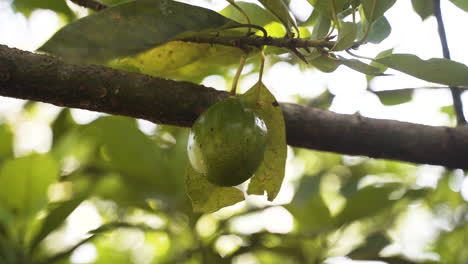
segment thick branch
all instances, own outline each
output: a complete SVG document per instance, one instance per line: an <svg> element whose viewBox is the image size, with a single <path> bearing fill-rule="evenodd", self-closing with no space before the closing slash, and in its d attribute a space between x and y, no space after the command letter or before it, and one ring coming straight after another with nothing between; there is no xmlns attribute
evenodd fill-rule
<svg viewBox="0 0 468 264"><path fill-rule="evenodd" d="M157 123L181 126L190 126L199 114L212 104L226 97L227 93L191 83L161 79L135 73L131 73L93 65L78 65L68 64L59 59L44 55L34 54L0 45L0 95L49 103L57 105L141 118ZM288 144L293 146L334 152L353 155L362 155L378 158L393 159L411 162L441 165L451 168L459 168L468 169L468 127L449 128L445 127L435 127L388 120L381 120L352 115L337 114L326 110L292 104L281 104L286 119Z"/></svg>

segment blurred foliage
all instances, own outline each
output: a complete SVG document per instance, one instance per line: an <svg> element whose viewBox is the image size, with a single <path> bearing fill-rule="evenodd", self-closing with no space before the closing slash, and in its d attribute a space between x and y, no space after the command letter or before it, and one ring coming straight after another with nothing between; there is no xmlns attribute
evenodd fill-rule
<svg viewBox="0 0 468 264"><path fill-rule="evenodd" d="M91 254L90 260L82 263L237 263L252 259L259 263L325 263L327 258L342 255L358 260L382 260L391 263L440 263L433 260L412 258L403 251L392 256L382 255L382 250L399 241L392 233L413 207L422 207L438 221L445 221L449 227L438 230L439 234L434 240L424 242L428 251L439 253L441 263L464 263L468 254L465 247L467 234L468 213L466 204L456 187L455 181L461 176L459 171L441 173L437 188L421 188L416 184L420 169L414 165L397 162L345 156L295 148L291 166L302 168L300 176L291 182L296 188L293 200L284 206L294 219L292 230L278 233L270 230L261 219L268 216L268 211L279 206L260 206L247 202L210 214L193 214L184 190L185 165L187 161L185 149L188 129L159 125L149 134L142 133L134 119L105 116L83 126L74 122L69 110L63 108L51 125L55 133L52 147L48 154L36 154L20 157L6 156L0 170L1 205L0 209L0 263L78 263L77 256ZM71 223L66 221L72 212L90 206L97 211L103 225L70 244L64 240ZM3 133L1 138L5 145L12 145L12 134ZM259 220L262 228L250 231L242 230ZM74 217L86 222L87 215L77 213ZM75 160L75 167L67 169L70 160ZM244 227L236 228L238 221L245 221ZM92 248L94 253L83 253L85 248ZM58 166L61 172L57 180ZM284 223L273 223L281 227ZM49 187L49 196L45 191Z"/></svg>
<svg viewBox="0 0 468 264"><path fill-rule="evenodd" d="M468 207L460 192L465 172L399 162L347 156L302 149L291 149L286 179L281 190L293 192L291 200L280 205L256 201L258 196L213 213L205 214L194 213L185 189L187 129L160 125L145 134L134 119L105 115L88 124L77 124L69 109L61 109L51 124L52 142L49 152L24 154L15 152L17 132L14 122L0 120L0 264L91 263L98 264L214 263L328 263L329 257L344 256L357 260L378 260L390 263L467 263ZM335 51L348 50L369 42L377 44L387 38L392 29L384 14L396 0L307 1L315 8L307 21L297 23L287 8L287 1L261 1L266 9L254 3L236 2L249 16L252 23L264 26L270 36L283 37L298 25L302 37L314 39L325 38L337 33ZM112 66L162 77L199 82L209 75L218 74L228 79L242 51L231 47L172 41L172 37L185 31L177 27L177 31L157 39L144 42L130 34L120 45L126 48L132 43L138 46L138 52L124 50L126 54L142 53L112 61ZM466 66L445 60L431 60L429 64L413 56L383 51L369 65L361 61L314 49L308 51L300 49L310 66L328 73L343 65L367 75L368 81L391 67L427 80L448 84L466 84ZM52 10L72 21L77 17L64 0L37 1L29 0L13 0L13 8L26 15L39 8ZM390 91L373 91L385 105L393 105L412 100L413 89ZM297 56L285 49L267 47L265 51L271 62L283 61L305 67ZM326 90L314 99L299 98L300 103L326 108L330 107L335 95ZM432 1L412 0L414 10L424 20L432 14ZM244 16L230 5L219 13L239 23L245 23ZM424 250L419 256L411 255L411 246L405 240L409 234ZM418 227L435 235L429 238L417 237L420 231L406 227L409 220L416 221ZM105 45L105 60L116 56L109 47L116 42L112 39ZM202 23L201 29L222 26L230 20L222 18L218 24ZM259 71L257 56L250 59L251 73ZM69 41L74 43L83 33L78 26ZM98 34L114 28L115 24L102 23ZM419 180L430 176L434 184L421 187ZM267 190L275 195L279 191L278 183L274 182ZM184 8L177 6L177 19L186 15ZM467 11L465 1L452 0L459 7ZM128 2L124 0L102 0L112 5ZM220 19L212 12L194 8L198 12ZM453 118L452 108L444 107L442 111ZM33 114L28 103L22 113ZM138 31L138 36L149 37L146 31ZM276 160L270 170L280 170ZM292 218L291 226L280 219ZM142 24L132 23L129 32ZM62 49L63 41L59 40L55 46ZM245 34L246 28L231 34ZM428 214L430 221L420 214ZM236 195L241 198L242 194L237 190Z"/></svg>

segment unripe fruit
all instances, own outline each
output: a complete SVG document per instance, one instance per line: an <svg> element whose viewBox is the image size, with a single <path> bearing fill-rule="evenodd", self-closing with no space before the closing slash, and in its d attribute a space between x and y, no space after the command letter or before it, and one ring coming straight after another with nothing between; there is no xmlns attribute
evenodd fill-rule
<svg viewBox="0 0 468 264"><path fill-rule="evenodd" d="M194 170L206 176L207 180L215 185L224 186L235 186L245 181L252 176L263 160L267 137L267 129L263 120L250 108L245 105L239 98L231 97L216 104L211 107L196 120L189 135L188 145L187 149L190 163Z"/></svg>

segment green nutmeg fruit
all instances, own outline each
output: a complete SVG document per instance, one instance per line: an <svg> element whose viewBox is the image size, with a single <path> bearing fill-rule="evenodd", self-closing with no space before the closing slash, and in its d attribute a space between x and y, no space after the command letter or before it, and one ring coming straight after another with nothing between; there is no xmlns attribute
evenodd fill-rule
<svg viewBox="0 0 468 264"><path fill-rule="evenodd" d="M263 160L267 138L267 129L264 121L256 114L252 108L247 106L242 100L237 97L231 97L216 104L211 107L201 115L195 122L190 133L187 148L190 163L194 170L206 176L207 180L212 183L219 186L235 186L245 181L251 177L257 169Z"/></svg>

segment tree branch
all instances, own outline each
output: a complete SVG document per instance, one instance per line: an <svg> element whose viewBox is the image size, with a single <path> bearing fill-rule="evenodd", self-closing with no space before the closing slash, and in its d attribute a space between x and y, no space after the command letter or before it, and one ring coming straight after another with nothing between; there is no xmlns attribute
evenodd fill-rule
<svg viewBox="0 0 468 264"><path fill-rule="evenodd" d="M434 0L434 14L436 18L438 26L438 30L441 43L442 47L443 53L444 58L450 59L450 53L446 36L440 5L440 0ZM450 88L453 100L454 105L454 109L457 117L457 125L463 125L467 123L467 122L464 116L463 110L463 106L461 98L461 91L456 87L451 86Z"/></svg>
<svg viewBox="0 0 468 264"><path fill-rule="evenodd" d="M97 0L71 0L71 2L83 7L89 8L95 11L99 11L104 9L108 7L108 5Z"/></svg>
<svg viewBox="0 0 468 264"><path fill-rule="evenodd" d="M146 75L121 71L94 65L72 65L53 57L17 50L0 45L0 95L49 103L56 105L90 110L145 119L157 123L189 127L200 113L216 102L228 96L228 93L187 82L181 82L151 77ZM429 126L396 121L367 118L356 115L337 114L326 110L292 104L281 104L286 120L288 144L292 146L355 155L363 155L376 158L392 159L410 162L441 165L451 168L468 169L468 127L464 126L456 128Z"/></svg>

